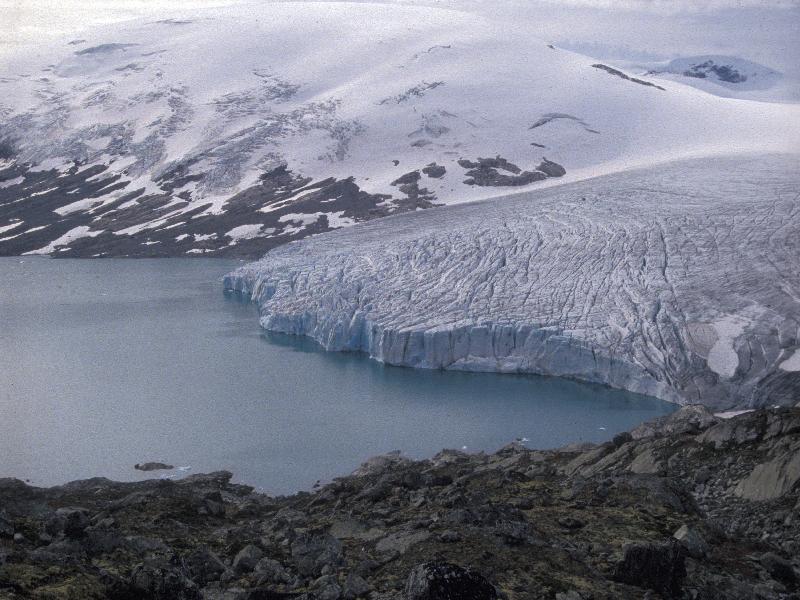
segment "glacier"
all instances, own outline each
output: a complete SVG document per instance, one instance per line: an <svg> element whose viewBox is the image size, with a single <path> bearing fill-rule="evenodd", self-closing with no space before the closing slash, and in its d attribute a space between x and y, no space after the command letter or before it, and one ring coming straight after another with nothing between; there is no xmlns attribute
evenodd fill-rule
<svg viewBox="0 0 800 600"><path fill-rule="evenodd" d="M361 351L384 363L409 367L544 374L602 383L678 403L700 402L719 409L795 403L800 390L800 371L792 368L800 343L800 156L785 154L691 159L603 176L562 186L384 218L287 244L224 277L224 289L248 296L259 305L261 326L270 331L309 336L330 351Z"/></svg>

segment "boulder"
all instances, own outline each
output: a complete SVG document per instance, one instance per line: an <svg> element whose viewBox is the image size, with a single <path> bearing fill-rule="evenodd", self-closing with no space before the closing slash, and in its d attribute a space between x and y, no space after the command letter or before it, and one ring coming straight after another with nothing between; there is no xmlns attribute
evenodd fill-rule
<svg viewBox="0 0 800 600"><path fill-rule="evenodd" d="M496 589L488 580L478 573L470 569L444 562L431 562L418 565L412 570L408 578L405 589L405 600L496 600L498 596Z"/></svg>
<svg viewBox="0 0 800 600"><path fill-rule="evenodd" d="M708 545L700 534L694 529L684 523L672 536L684 547L688 554L694 558L699 559L708 555L709 551Z"/></svg>
<svg viewBox="0 0 800 600"><path fill-rule="evenodd" d="M260 583L290 583L291 577L281 563L273 559L265 557L260 560L256 565L254 570L255 574L259 576Z"/></svg>
<svg viewBox="0 0 800 600"><path fill-rule="evenodd" d="M767 462L755 466L749 475L738 483L734 491L736 495L745 499L755 501L762 501L776 499L791 491L800 480L800 446L792 450L784 453Z"/></svg>
<svg viewBox="0 0 800 600"><path fill-rule="evenodd" d="M635 543L625 546L623 560L616 565L613 575L613 579L619 582L654 590L667 598L675 598L680 596L683 580L686 576L685 557L685 550L676 540L663 543Z"/></svg>
<svg viewBox="0 0 800 600"><path fill-rule="evenodd" d="M255 568L259 561L264 555L263 551L255 545L249 544L237 553L233 560L232 566L234 571L237 573L241 573L252 572Z"/></svg>
<svg viewBox="0 0 800 600"><path fill-rule="evenodd" d="M370 592L372 588L366 580L360 576L354 573L350 573L345 582L342 595L345 600L354 600L357 598L365 596Z"/></svg>
<svg viewBox="0 0 800 600"><path fill-rule="evenodd" d="M698 433L721 421L719 417L715 416L709 408L699 404L689 404L682 407L670 415L643 424L633 429L630 433L634 439L638 439L660 435L669 435L687 433Z"/></svg>
<svg viewBox="0 0 800 600"><path fill-rule="evenodd" d="M300 573L306 576L319 576L325 566L337 567L342 562L342 542L331 535L312 535L304 534L295 539L291 546L291 555Z"/></svg>
<svg viewBox="0 0 800 600"><path fill-rule="evenodd" d="M314 597L317 600L339 600L342 594L342 590L338 583L336 578L332 575L325 575L312 582L310 587L313 591Z"/></svg>
<svg viewBox="0 0 800 600"><path fill-rule="evenodd" d="M71 538L76 538L83 537L85 530L90 525L90 521L88 511L83 508L64 507L58 509L45 525L45 531L52 536L56 536L62 534L66 537Z"/></svg>
<svg viewBox="0 0 800 600"><path fill-rule="evenodd" d="M14 533L14 528L13 524L9 518L2 512L0 512L0 537L13 537Z"/></svg>
<svg viewBox="0 0 800 600"><path fill-rule="evenodd" d="M222 560L206 546L202 546L189 553L184 559L184 564L192 580L199 584L203 585L209 582L218 580L221 575L225 572L226 568Z"/></svg>
<svg viewBox="0 0 800 600"><path fill-rule="evenodd" d="M389 535L380 540L376 545L376 551L383 553L398 553L402 554L408 551L414 545L426 540L431 537L430 531L400 531Z"/></svg>
<svg viewBox="0 0 800 600"><path fill-rule="evenodd" d="M390 470L398 468L402 465L406 465L410 463L410 459L402 456L399 450L370 458L356 469L352 475L357 477L380 474Z"/></svg>
<svg viewBox="0 0 800 600"><path fill-rule="evenodd" d="M130 586L139 594L134 597L161 598L175 600L197 600L201 597L198 588L192 581L187 579L178 569L168 565L146 565L142 564L133 569L130 578Z"/></svg>
<svg viewBox="0 0 800 600"><path fill-rule="evenodd" d="M771 552L762 555L759 560L761 564L770 575L775 579L786 585L793 586L798 583L798 577L791 562Z"/></svg>

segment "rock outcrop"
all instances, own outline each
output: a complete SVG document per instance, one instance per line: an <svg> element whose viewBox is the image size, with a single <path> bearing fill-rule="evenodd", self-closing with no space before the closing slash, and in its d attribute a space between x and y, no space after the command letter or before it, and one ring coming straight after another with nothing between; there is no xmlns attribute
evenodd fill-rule
<svg viewBox="0 0 800 600"><path fill-rule="evenodd" d="M598 382L680 403L697 402L720 408L794 404L800 392L798 361L800 330L800 270L795 268L800 254L800 200L797 175L800 165L795 157L777 156L684 161L651 169L618 174L548 190L391 218L272 250L260 261L244 267L225 278L224 288L251 296L261 307L261 324L268 330L312 337L328 350L361 351L384 363L413 367L548 374ZM499 157L482 166L464 161L465 167L494 170L515 168Z"/></svg>
<svg viewBox="0 0 800 600"><path fill-rule="evenodd" d="M726 421L692 405L637 431L597 446L535 452L515 442L491 455L445 450L428 460L413 461L396 454L370 460L361 468L312 492L272 498L233 482L226 472L169 480L118 483L98 478L42 490L12 479L0 479L0 598L156 599L443 600L608 600L652 598L759 600L794 599L800 591L800 484L771 491L768 498L750 499L737 491L755 470L768 479L785 468L772 460L798 446L800 408L754 411ZM659 468L641 473L634 466L645 453Z"/></svg>

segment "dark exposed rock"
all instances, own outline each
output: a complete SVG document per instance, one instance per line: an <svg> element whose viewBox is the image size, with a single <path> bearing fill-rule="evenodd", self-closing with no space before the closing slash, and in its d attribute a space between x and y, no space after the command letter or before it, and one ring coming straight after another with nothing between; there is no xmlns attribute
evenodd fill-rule
<svg viewBox="0 0 800 600"><path fill-rule="evenodd" d="M708 545L698 531L691 527L684 524L674 533L673 537L682 545L689 555L696 559L700 559L706 556L709 551Z"/></svg>
<svg viewBox="0 0 800 600"><path fill-rule="evenodd" d="M14 533L14 528L13 524L3 512L0 512L0 537L13 537Z"/></svg>
<svg viewBox="0 0 800 600"><path fill-rule="evenodd" d="M177 567L163 563L151 564L143 564L135 567L130 577L131 588L142 597L163 600L196 600L200 598L200 593L195 583L185 577Z"/></svg>
<svg viewBox="0 0 800 600"><path fill-rule="evenodd" d="M330 535L317 535L301 534L291 545L291 555L299 572L304 575L309 576L320 575L325 565L338 566L342 559L342 542Z"/></svg>
<svg viewBox="0 0 800 600"><path fill-rule="evenodd" d="M612 440L613 445L618 448L624 444L633 440L633 438L630 432L623 432L614 436Z"/></svg>
<svg viewBox="0 0 800 600"><path fill-rule="evenodd" d="M397 180L392 181L391 185L396 186L407 184L412 184L417 182L421 179L420 171L416 170L407 173L396 179Z"/></svg>
<svg viewBox="0 0 800 600"><path fill-rule="evenodd" d="M549 177L563 177L566 173L566 169L560 165L552 161L550 161L545 158L537 167L536 169L544 173Z"/></svg>
<svg viewBox="0 0 800 600"><path fill-rule="evenodd" d="M444 176L446 172L446 168L445 167L434 162L428 165L422 169L423 173L432 178L440 178Z"/></svg>
<svg viewBox="0 0 800 600"><path fill-rule="evenodd" d="M522 186L551 177L559 177L567 172L561 166L546 160L534 171L523 171L516 165L499 156L495 158L478 158L476 162L461 158L458 163L462 168L467 169L466 175L470 177L463 182L468 185L489 186Z"/></svg>
<svg viewBox="0 0 800 600"><path fill-rule="evenodd" d="M174 469L174 466L165 463L157 462L147 462L143 463L134 465L134 469L147 472L149 471L162 470L169 470Z"/></svg>
<svg viewBox="0 0 800 600"><path fill-rule="evenodd" d="M219 557L206 546L200 546L185 557L184 562L190 577L200 585L204 585L209 582L218 580L225 571L226 567Z"/></svg>
<svg viewBox="0 0 800 600"><path fill-rule="evenodd" d="M707 78L709 73L714 73L719 80L729 83L741 83L747 81L747 76L743 74L731 65L718 65L712 60L708 60L704 62L693 66L683 72L683 76L698 78Z"/></svg>
<svg viewBox="0 0 800 600"><path fill-rule="evenodd" d="M259 561L264 555L263 551L255 545L249 544L239 551L234 558L232 565L235 572L240 573L250 572L254 570Z"/></svg>
<svg viewBox="0 0 800 600"><path fill-rule="evenodd" d="M369 593L372 589L368 582L362 577L354 573L350 573L345 582L342 595L345 600L354 600L357 598L362 597Z"/></svg>
<svg viewBox="0 0 800 600"><path fill-rule="evenodd" d="M603 64L593 64L592 67L603 70L622 79L646 86L656 88L662 91L667 91L662 87L650 82L629 76L623 72Z"/></svg>
<svg viewBox="0 0 800 600"><path fill-rule="evenodd" d="M779 556L771 551L762 555L759 560L762 565L772 577L781 582L788 585L793 586L798 583L798 577L790 561Z"/></svg>
<svg viewBox="0 0 800 600"><path fill-rule="evenodd" d="M79 160L65 170L33 170L12 160L0 169L0 224L20 222L20 231L4 233L0 242L0 257L40 250L78 227L92 233L55 246L50 254L60 257L110 257L215 256L260 257L268 250L288 242L336 228L326 215L336 214L354 223L435 205L436 195L411 183L399 184L399 197L364 192L352 178L315 180L296 174L284 163L262 172L257 183L232 195L225 203L223 211L210 211L211 202L187 209L193 198L190 191L178 191L190 184L202 184L205 175L191 172L190 164L178 163L160 174L156 181L161 193L145 193L145 188L129 189L130 183L121 173L111 174L110 165L83 166ZM13 153L13 142L0 140L0 153ZM118 199L104 202L100 199L115 191L121 194ZM298 214L316 216L315 220L292 220ZM78 202L86 202L85 208L63 209ZM244 225L245 233L240 238L235 232Z"/></svg>
<svg viewBox="0 0 800 600"><path fill-rule="evenodd" d="M477 572L444 562L435 562L418 565L411 571L405 589L405 600L494 600L498 597L495 588L481 575Z"/></svg>
<svg viewBox="0 0 800 600"><path fill-rule="evenodd" d="M59 508L53 516L49 519L45 525L45 531L51 535L56 536L60 534L70 538L78 538L83 536L86 529L90 524L88 513L85 509L64 507L66 508Z"/></svg>
<svg viewBox="0 0 800 600"><path fill-rule="evenodd" d="M613 576L616 581L647 588L652 589L667 597L679 597L683 580L686 576L685 557L683 548L675 542L668 542L659 544L647 543L636 543L628 545L624 551L624 559L616 565Z"/></svg>
<svg viewBox="0 0 800 600"><path fill-rule="evenodd" d="M425 206L433 206L432 202L435 200L435 195L426 188L420 188L419 183L421 176L419 170L415 170L407 173L398 178L391 183L392 186L396 186L400 192L406 195L412 202L429 203Z"/></svg>

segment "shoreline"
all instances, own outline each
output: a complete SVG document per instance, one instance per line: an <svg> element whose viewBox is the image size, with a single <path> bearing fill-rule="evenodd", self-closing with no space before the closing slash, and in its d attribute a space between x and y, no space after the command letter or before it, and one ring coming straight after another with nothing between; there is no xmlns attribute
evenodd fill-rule
<svg viewBox="0 0 800 600"><path fill-rule="evenodd" d="M181 479L118 483L98 477L51 488L34 488L14 479L0 479L0 598L26 597L248 599L263 598L421 600L416 585L445 571L449 582L468 582L483 592L477 599L577 598L641 598L647 589L667 598L793 598L800 584L800 506L795 493L800 483L800 407L755 411L722 420L700 405L688 405L670 415L642 425L603 444L571 446L549 451L531 450L515 442L490 455L444 450L428 460L413 461L394 453L372 458L353 473L311 491L273 498L231 481L228 471Z"/></svg>

